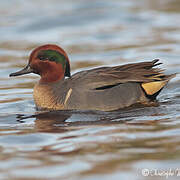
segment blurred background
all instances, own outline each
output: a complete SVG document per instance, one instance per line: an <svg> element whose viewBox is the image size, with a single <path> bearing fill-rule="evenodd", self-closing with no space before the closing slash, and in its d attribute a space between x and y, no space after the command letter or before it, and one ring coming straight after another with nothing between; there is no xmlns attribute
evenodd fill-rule
<svg viewBox="0 0 180 180"><path fill-rule="evenodd" d="M88 112L84 113L80 112L72 113L63 112L59 114L47 113L41 116L36 116L37 112L32 98L33 87L40 77L35 74L13 78L7 77L11 73L24 67L33 48L48 43L54 43L61 46L68 53L73 73L81 70L99 66L105 66L144 61L159 58L163 64L161 67L167 69L166 73L180 73L180 0L90 0L45 0L12 0L6 1L0 0L0 130L0 179L29 179L52 179L78 179L94 180L99 178L115 180L120 179L146 179L142 174L142 168L167 170L180 168L180 143L179 139L180 131L180 74L175 77L159 97L159 107L148 107L126 110L118 112L106 113ZM149 179L161 178L160 176L150 177Z"/></svg>

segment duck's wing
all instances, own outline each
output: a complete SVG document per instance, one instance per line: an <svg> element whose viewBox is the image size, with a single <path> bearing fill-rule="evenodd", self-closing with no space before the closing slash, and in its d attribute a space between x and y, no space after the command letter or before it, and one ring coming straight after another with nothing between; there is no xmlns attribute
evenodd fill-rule
<svg viewBox="0 0 180 180"><path fill-rule="evenodd" d="M104 89L110 87L108 88L124 83L131 82L144 83L144 84L152 82L163 81L167 81L173 77L175 76L173 75L167 75L163 74L164 70L159 68L154 67L163 63L158 63L159 59L155 59L155 60L148 62L144 62L129 64L124 65L120 66L108 67L104 67L98 68L83 72L77 73L76 78L77 79L84 84L84 86L88 88L89 89Z"/></svg>

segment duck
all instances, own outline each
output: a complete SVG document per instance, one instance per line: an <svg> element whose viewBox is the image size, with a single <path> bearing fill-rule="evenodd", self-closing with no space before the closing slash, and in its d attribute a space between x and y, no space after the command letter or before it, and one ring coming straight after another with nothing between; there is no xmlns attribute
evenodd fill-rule
<svg viewBox="0 0 180 180"><path fill-rule="evenodd" d="M113 111L132 106L132 105L137 104L146 105L156 101L156 98L161 91L165 86L176 74L172 74L168 75L164 74L164 70L156 66L161 64L158 59L148 61L108 67L98 67L87 70L84 70L71 75L70 62L67 53L59 46L55 44L45 44L34 49L30 55L27 66L21 70L10 74L9 77L33 73L40 75L40 80L34 86L33 96L37 109L58 110L86 110L109 111Z"/></svg>

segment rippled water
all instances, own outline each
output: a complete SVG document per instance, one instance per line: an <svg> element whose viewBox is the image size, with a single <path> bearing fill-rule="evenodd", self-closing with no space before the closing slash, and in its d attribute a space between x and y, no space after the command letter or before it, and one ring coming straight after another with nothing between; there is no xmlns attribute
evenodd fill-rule
<svg viewBox="0 0 180 180"><path fill-rule="evenodd" d="M35 108L32 95L34 83L38 81L39 77L35 75L29 75L10 79L8 75L24 66L32 49L45 43L55 43L62 46L68 53L70 58L73 72L102 65L114 65L158 58L163 62L163 68L167 68L167 73L180 73L180 2L176 0L130 0L122 1L94 0L90 1L86 0L53 0L49 1L37 0L28 1L15 0L13 1L0 1L0 87L0 179L5 180L16 179L20 180L43 179L53 180L60 179L84 179L89 180L102 179L106 180L129 179L148 179L141 174L144 167L150 171L149 179L159 179L161 175L154 175L155 170L167 171L171 169L175 173L170 177L175 179L180 171L180 85L180 75L173 79L159 96L159 107L142 107L130 108L119 111L106 113L100 112L88 112L66 111L38 114Z"/></svg>

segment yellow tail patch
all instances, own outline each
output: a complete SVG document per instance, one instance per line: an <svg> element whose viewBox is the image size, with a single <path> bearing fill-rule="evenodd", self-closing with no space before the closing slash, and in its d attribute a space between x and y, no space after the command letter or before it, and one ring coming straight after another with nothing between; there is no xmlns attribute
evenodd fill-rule
<svg viewBox="0 0 180 180"><path fill-rule="evenodd" d="M166 85L168 81L164 80L166 81L158 81L146 83L142 83L142 86L145 91L148 95L152 95L159 91L161 89Z"/></svg>

